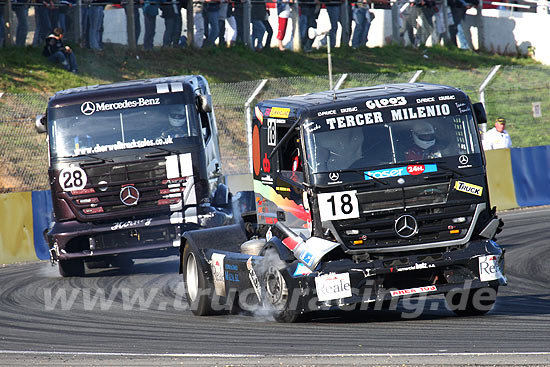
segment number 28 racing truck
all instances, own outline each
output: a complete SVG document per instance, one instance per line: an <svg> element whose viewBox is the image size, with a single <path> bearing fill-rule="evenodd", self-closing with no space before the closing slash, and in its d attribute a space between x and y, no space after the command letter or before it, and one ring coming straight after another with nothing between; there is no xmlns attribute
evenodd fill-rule
<svg viewBox="0 0 550 367"><path fill-rule="evenodd" d="M208 314L220 307L254 304L272 308L276 320L290 322L303 313L331 307L391 303L405 297L444 294L451 309L458 314L483 314L493 307L499 286L507 284L503 274L504 252L494 240L503 224L490 206L484 154L481 148L478 124L487 122L482 104L472 104L468 96L460 90L446 86L426 84L394 84L317 93L267 100L256 105L252 129L252 140L255 213L244 217L246 224L188 232L183 237L180 271L183 275L186 295L192 311L198 315Z"/></svg>
<svg viewBox="0 0 550 367"><path fill-rule="evenodd" d="M222 177L216 122L207 81L201 76L175 76L164 78L121 82L116 84L81 87L58 92L49 100L46 115L37 117L36 125L38 132L48 132L49 157L50 165L48 172L53 205L54 223L46 234L52 262L58 261L60 274L64 276L84 275L84 262L90 267L131 265L134 258L177 254L181 235L184 231L205 227L228 224L231 220L229 192Z"/></svg>

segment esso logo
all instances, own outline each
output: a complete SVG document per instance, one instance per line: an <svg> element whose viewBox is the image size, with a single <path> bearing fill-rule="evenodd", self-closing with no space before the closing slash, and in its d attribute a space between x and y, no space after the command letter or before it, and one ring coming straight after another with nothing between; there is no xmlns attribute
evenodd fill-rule
<svg viewBox="0 0 550 367"><path fill-rule="evenodd" d="M402 96L398 97L384 98L380 99L370 100L366 102L366 107L372 110L372 109L389 107L407 105L407 100L403 97Z"/></svg>
<svg viewBox="0 0 550 367"><path fill-rule="evenodd" d="M407 167L407 172L411 175L418 175L422 174L425 170L425 166L423 165L410 165L408 166Z"/></svg>

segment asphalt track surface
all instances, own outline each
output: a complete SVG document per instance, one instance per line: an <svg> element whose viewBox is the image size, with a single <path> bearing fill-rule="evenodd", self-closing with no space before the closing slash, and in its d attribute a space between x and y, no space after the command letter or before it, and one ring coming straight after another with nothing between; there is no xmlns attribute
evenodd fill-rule
<svg viewBox="0 0 550 367"><path fill-rule="evenodd" d="M138 261L129 275L117 269L93 270L84 278L61 278L56 269L45 262L10 265L0 269L0 365L154 365L348 365L380 364L451 365L476 364L485 365L550 365L550 238L549 234L550 208L540 208L499 213L506 226L497 241L506 249L506 272L510 286L501 288L495 309L483 317L457 317L445 307L442 297L429 298L421 305L403 305L392 311L340 312L317 313L296 324L280 324L263 315L248 314L195 317L186 309L176 257Z"/></svg>

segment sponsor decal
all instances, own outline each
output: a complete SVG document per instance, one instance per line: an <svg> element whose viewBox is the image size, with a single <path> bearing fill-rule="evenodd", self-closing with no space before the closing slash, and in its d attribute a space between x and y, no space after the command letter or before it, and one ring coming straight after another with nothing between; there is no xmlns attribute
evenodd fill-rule
<svg viewBox="0 0 550 367"><path fill-rule="evenodd" d="M261 285L256 273L253 267L252 262L252 256L247 260L246 264L249 276L249 279L253 287L255 293L259 301L261 301L262 297L261 296Z"/></svg>
<svg viewBox="0 0 550 367"><path fill-rule="evenodd" d="M415 119L420 118L425 118L442 116L446 116L450 115L450 108L448 104L442 104L440 105L434 105L420 106L398 109L391 110L392 121L398 121Z"/></svg>
<svg viewBox="0 0 550 367"><path fill-rule="evenodd" d="M294 277L297 277L307 275L312 273L312 271L303 264L302 263L298 263L296 269L293 274Z"/></svg>
<svg viewBox="0 0 550 367"><path fill-rule="evenodd" d="M340 109L340 113L345 113L356 112L358 111L358 107L354 106L356 107L349 107Z"/></svg>
<svg viewBox="0 0 550 367"><path fill-rule="evenodd" d="M397 268L397 272L406 271L417 270L421 270L435 267L435 264L419 263L416 264L411 266L399 268Z"/></svg>
<svg viewBox="0 0 550 367"><path fill-rule="evenodd" d="M135 148L139 148L158 145L164 145L173 143L173 138L169 136L165 138L159 138L154 140L145 138L137 141L134 139L130 142L123 142L119 141L115 144L102 145L96 144L96 146L92 147L74 149L74 154L79 155L97 153L112 151L122 150Z"/></svg>
<svg viewBox="0 0 550 367"><path fill-rule="evenodd" d="M61 187L64 191L70 191L74 192L76 191L83 190L87 182L87 177L86 173L82 168L72 165L61 170L58 177L59 183Z"/></svg>
<svg viewBox="0 0 550 367"><path fill-rule="evenodd" d="M490 255L486 256L479 256L479 269L480 281L490 281L498 279L503 277L502 273L498 264L499 257L495 255Z"/></svg>
<svg viewBox="0 0 550 367"><path fill-rule="evenodd" d="M269 173L270 171L270 162L267 156L267 153L265 153L262 162L262 167L264 172Z"/></svg>
<svg viewBox="0 0 550 367"><path fill-rule="evenodd" d="M272 107L269 111L269 112L268 116L271 117L284 118L284 119L288 118L288 117L290 113L290 108Z"/></svg>
<svg viewBox="0 0 550 367"><path fill-rule="evenodd" d="M330 174L329 172L329 177L331 181L337 181L339 178L339 173L337 172L331 172Z"/></svg>
<svg viewBox="0 0 550 367"><path fill-rule="evenodd" d="M225 296L225 285L224 266L224 262L225 254L213 253L211 257L211 268L213 276L215 291L218 296Z"/></svg>
<svg viewBox="0 0 550 367"><path fill-rule="evenodd" d="M300 260L309 267L310 267L313 265L314 259L314 255L307 251L305 251L300 254Z"/></svg>
<svg viewBox="0 0 550 367"><path fill-rule="evenodd" d="M455 95L447 95L445 96L440 96L439 95L438 100L441 101L455 100Z"/></svg>
<svg viewBox="0 0 550 367"><path fill-rule="evenodd" d="M410 295L424 293L432 292L437 291L437 287L434 285L430 286L413 288L400 290L395 290L390 292L391 296L394 297Z"/></svg>
<svg viewBox="0 0 550 367"><path fill-rule="evenodd" d="M435 102L435 98L433 97L427 97L423 98L418 98L416 99L416 103L420 104L421 103L431 103Z"/></svg>
<svg viewBox="0 0 550 367"><path fill-rule="evenodd" d="M351 286L350 282L349 273L344 273L338 274L332 273L326 275L320 276L315 278L317 296L319 301L325 301L346 298L352 296Z"/></svg>
<svg viewBox="0 0 550 367"><path fill-rule="evenodd" d="M273 184L273 179L270 175L266 175L266 176L261 177L261 181L264 183Z"/></svg>
<svg viewBox="0 0 550 367"><path fill-rule="evenodd" d="M96 112L114 110L124 109L131 108L154 105L161 105L160 98L145 98L141 97L135 100L125 100L120 102L106 103L107 102L94 103L89 101L85 102L81 105L81 112L85 115L89 116Z"/></svg>
<svg viewBox="0 0 550 367"><path fill-rule="evenodd" d="M405 97L401 96L397 97L385 98L380 99L370 100L366 102L366 107L372 110L373 109L379 108L392 107L406 105L407 101Z"/></svg>
<svg viewBox="0 0 550 367"><path fill-rule="evenodd" d="M276 187L276 191L287 192L291 192L291 189L288 187Z"/></svg>
<svg viewBox="0 0 550 367"><path fill-rule="evenodd" d="M366 113L361 113L353 115L338 116L338 117L326 119L326 123L329 127L330 130L346 128L367 125L375 123L383 123L383 117L381 112L368 112Z"/></svg>
<svg viewBox="0 0 550 367"><path fill-rule="evenodd" d="M326 111L321 111L317 113L317 116L320 117L330 115L336 115L337 113L337 111L335 110L330 110Z"/></svg>
<svg viewBox="0 0 550 367"><path fill-rule="evenodd" d="M469 160L468 156L464 155L460 155L462 156L459 156L459 163L462 165L467 165L469 161Z"/></svg>
<svg viewBox="0 0 550 367"><path fill-rule="evenodd" d="M187 182L188 178L189 177L180 177L176 178L172 178L163 180L162 183L163 185L178 184L182 184Z"/></svg>
<svg viewBox="0 0 550 367"><path fill-rule="evenodd" d="M124 229L138 226L142 225L144 226L148 226L151 224L152 218L148 218L146 219L139 220L120 222L115 222L111 227L112 231Z"/></svg>
<svg viewBox="0 0 550 367"><path fill-rule="evenodd" d="M379 179L383 178L396 177L411 175L419 175L425 173L437 172L437 164L427 164L425 165L411 165L400 167L391 168L369 171L364 172L365 176L365 180L370 180L374 177Z"/></svg>
<svg viewBox="0 0 550 367"><path fill-rule="evenodd" d="M455 190L459 191L478 196L481 196L483 191L483 187L461 181L456 181L454 187Z"/></svg>
<svg viewBox="0 0 550 367"><path fill-rule="evenodd" d="M304 124L304 127L307 132L310 133L317 130L321 128L322 127L314 122L308 122Z"/></svg>
<svg viewBox="0 0 550 367"><path fill-rule="evenodd" d="M226 281L236 282L240 282L239 278L238 267L237 265L232 264L228 264L226 263L224 269L225 267L225 273L224 273Z"/></svg>

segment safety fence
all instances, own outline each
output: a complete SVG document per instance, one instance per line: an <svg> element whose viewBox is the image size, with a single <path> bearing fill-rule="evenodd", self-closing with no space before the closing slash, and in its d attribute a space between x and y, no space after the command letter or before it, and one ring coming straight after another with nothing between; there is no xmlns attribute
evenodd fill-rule
<svg viewBox="0 0 550 367"><path fill-rule="evenodd" d="M511 136L514 147L522 147L550 145L550 68L540 66L524 67L509 66L500 68L489 82L482 95L488 114L489 122L488 129L497 117L504 116L508 122L506 127ZM0 94L0 192L19 192L48 189L48 179L47 175L48 159L46 136L35 131L35 116L45 112L48 96L37 94ZM261 81L247 81L236 83L220 83L211 85L219 135L223 172L227 175L249 173L249 159L246 122L246 102L257 88ZM394 74L358 74L334 75L334 85L344 88L410 81L415 76L417 82L424 82L451 85L464 90L474 102L480 101L480 87L491 73L491 68L467 70L425 71L418 75L414 72ZM269 79L251 103L252 108L259 100L329 90L329 78L324 76Z"/></svg>

